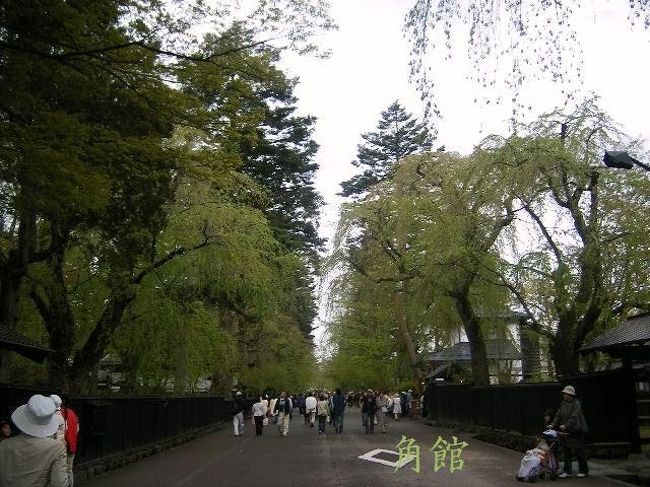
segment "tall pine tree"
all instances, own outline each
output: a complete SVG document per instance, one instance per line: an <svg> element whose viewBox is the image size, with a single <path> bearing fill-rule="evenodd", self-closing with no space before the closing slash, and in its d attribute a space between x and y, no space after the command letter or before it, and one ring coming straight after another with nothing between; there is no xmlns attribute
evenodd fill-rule
<svg viewBox="0 0 650 487"><path fill-rule="evenodd" d="M288 250L295 251L307 256L315 264L318 260L318 251L323 250L323 239L318 236L318 215L322 200L315 187L315 176L319 165L313 161L319 146L312 138L313 128L316 121L314 117L295 115L295 98L293 94L295 83L289 79L271 98L259 100L264 106L265 119L258 129L258 137L255 143L243 149L244 164L241 170L269 190L270 202L266 212L277 239L285 245Z"/></svg>
<svg viewBox="0 0 650 487"><path fill-rule="evenodd" d="M341 183L342 190L340 195L347 197L363 195L370 187L387 178L392 172L394 165L401 159L409 155L430 151L432 147L434 136L425 123L419 122L399 104L396 100L381 114L381 118L377 126L377 131L363 134L364 143L358 146L357 159L351 163L357 167L365 168L363 172Z"/></svg>

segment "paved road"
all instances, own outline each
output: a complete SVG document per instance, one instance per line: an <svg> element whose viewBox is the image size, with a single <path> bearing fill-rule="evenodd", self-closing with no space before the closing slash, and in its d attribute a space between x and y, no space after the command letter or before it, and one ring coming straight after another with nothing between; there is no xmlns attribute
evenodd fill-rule
<svg viewBox="0 0 650 487"><path fill-rule="evenodd" d="M514 479L522 454L473 439L468 435L429 426L421 421L408 419L392 423L388 434L365 435L358 410L354 408L346 413L345 432L337 436L329 427L326 435L319 435L316 430L304 426L302 419L296 415L291 424L289 436L283 438L274 425L266 426L263 437L256 437L251 422L247 421L245 435L235 438L230 427L91 480L77 483L78 487L138 486L199 487L207 486L268 487L334 487L429 486L433 484L468 487L491 486L524 486ZM413 470L414 462L396 471L391 467L359 459L358 456L375 449L395 450L403 435L420 446L420 473ZM451 442L453 434L468 444L461 452L464 468L451 473L448 466L434 473L434 455L429 451L438 437ZM555 486L569 483L570 487L628 485L602 476L612 472L593 464L591 476L584 479L572 478L551 483ZM537 484L552 484L547 480Z"/></svg>

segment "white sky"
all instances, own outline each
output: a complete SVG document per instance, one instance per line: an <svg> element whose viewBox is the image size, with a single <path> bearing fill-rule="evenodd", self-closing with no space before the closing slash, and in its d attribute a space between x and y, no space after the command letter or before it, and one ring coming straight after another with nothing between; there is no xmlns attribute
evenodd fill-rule
<svg viewBox="0 0 650 487"><path fill-rule="evenodd" d="M422 112L418 94L408 81L409 46L402 33L404 16L414 0L331 0L333 16L340 30L322 35L321 44L332 50L332 56L325 60L288 55L283 65L289 74L301 78L296 92L300 112L318 117L314 139L321 145L316 161L320 166L316 187L326 200L320 223L321 235L331 240L338 219L340 183L358 172L350 163L355 159L361 133L375 130L381 113L396 99L418 118ZM650 33L640 31L632 32L627 21L627 0L595 0L585 12L581 30L585 55L584 76L584 90L598 94L601 98L601 107L626 127L630 134L650 141L650 97L647 92L650 81ZM510 107L488 107L472 102L477 94L476 88L466 80L466 47L461 45L453 53L453 64L443 65L438 92L444 117L438 124L438 143L450 150L467 153L484 137L493 133L507 134ZM550 111L562 101L558 95L561 87L539 83L528 91L532 108L531 117ZM315 331L317 338L322 335L323 329Z"/></svg>

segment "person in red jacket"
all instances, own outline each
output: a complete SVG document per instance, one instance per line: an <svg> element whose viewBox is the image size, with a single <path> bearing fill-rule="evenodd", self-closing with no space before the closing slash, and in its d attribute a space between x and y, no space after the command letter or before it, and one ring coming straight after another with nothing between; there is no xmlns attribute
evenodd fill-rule
<svg viewBox="0 0 650 487"><path fill-rule="evenodd" d="M79 422L76 413L69 407L67 398L66 396L60 397L56 395L51 396L60 412L65 424L64 435L67 452L67 461L68 487L73 487L74 482L73 469L74 458L77 450L77 441L79 429Z"/></svg>

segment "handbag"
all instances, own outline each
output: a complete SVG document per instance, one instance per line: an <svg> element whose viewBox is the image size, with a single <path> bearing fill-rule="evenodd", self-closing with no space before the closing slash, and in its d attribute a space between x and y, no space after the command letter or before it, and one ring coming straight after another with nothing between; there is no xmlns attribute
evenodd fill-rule
<svg viewBox="0 0 650 487"><path fill-rule="evenodd" d="M263 426L267 426L269 424L269 420L268 417L264 417L263 420Z"/></svg>

